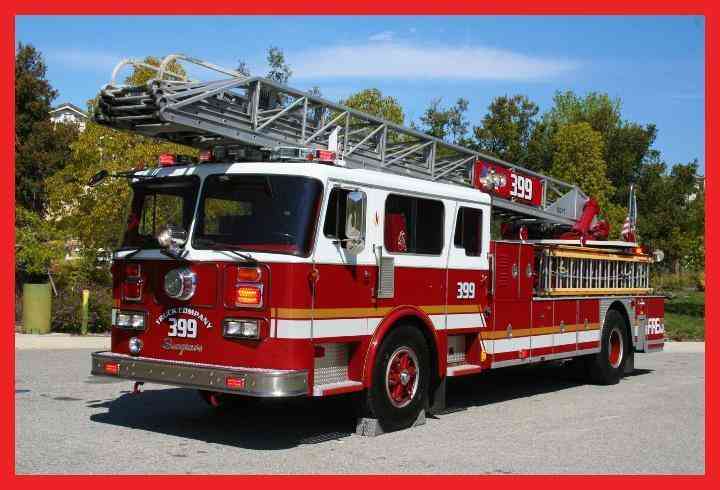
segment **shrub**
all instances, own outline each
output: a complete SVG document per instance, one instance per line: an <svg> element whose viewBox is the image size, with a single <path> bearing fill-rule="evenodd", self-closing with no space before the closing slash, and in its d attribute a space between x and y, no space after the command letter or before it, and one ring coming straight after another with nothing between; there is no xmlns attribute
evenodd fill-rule
<svg viewBox="0 0 720 490"><path fill-rule="evenodd" d="M76 260L64 262L58 266L53 276L58 296L53 297L52 316L52 327L53 331L79 333L81 329L82 313L82 291L87 288L90 292L88 322L88 332L101 332L109 330L111 318L112 298L112 282L108 266L97 266L94 256L84 256Z"/></svg>
<svg viewBox="0 0 720 490"><path fill-rule="evenodd" d="M687 290L696 289L698 282L698 272L682 272L679 274L669 272L663 273L658 272L651 275L651 287L657 291L663 293L673 291Z"/></svg>

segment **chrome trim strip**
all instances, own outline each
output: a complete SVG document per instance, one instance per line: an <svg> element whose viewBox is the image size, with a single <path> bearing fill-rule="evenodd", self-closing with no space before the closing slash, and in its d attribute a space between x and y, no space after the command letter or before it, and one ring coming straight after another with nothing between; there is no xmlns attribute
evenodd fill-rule
<svg viewBox="0 0 720 490"><path fill-rule="evenodd" d="M261 397L291 397L308 395L308 372L304 370L280 370L232 367L186 362L170 361L131 356L104 351L91 354L92 364L91 373L95 375L158 383L176 386ZM233 389L226 387L225 381L228 376L245 379L244 389ZM105 373L104 363L119 363L119 371L116 375Z"/></svg>

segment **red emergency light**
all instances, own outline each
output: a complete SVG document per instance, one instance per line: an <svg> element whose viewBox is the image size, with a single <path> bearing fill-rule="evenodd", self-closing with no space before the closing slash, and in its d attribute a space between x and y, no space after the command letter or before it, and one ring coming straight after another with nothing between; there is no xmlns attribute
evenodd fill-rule
<svg viewBox="0 0 720 490"><path fill-rule="evenodd" d="M212 161L213 156L211 150L204 150L199 153L199 154L198 158L199 162L208 162Z"/></svg>
<svg viewBox="0 0 720 490"><path fill-rule="evenodd" d="M159 154L158 161L160 166L162 167L171 166L175 164L175 155L171 154L165 153L160 155Z"/></svg>

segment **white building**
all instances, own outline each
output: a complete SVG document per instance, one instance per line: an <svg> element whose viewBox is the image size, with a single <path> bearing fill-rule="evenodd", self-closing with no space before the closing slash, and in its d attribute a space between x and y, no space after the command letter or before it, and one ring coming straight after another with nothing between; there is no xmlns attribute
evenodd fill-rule
<svg viewBox="0 0 720 490"><path fill-rule="evenodd" d="M50 117L52 122L72 123L77 124L81 131L85 129L85 125L88 119L87 114L82 110L76 106L70 103L62 103L50 111Z"/></svg>

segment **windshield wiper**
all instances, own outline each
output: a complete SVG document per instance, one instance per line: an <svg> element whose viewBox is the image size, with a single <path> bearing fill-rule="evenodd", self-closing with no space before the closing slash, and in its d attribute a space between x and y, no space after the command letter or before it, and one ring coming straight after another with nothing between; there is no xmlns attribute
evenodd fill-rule
<svg viewBox="0 0 720 490"><path fill-rule="evenodd" d="M232 249L228 249L226 250L222 250L233 254L243 259L247 262L252 263L258 263L258 260L251 256L250 254L241 252L237 250Z"/></svg>
<svg viewBox="0 0 720 490"><path fill-rule="evenodd" d="M236 256L250 263L258 263L258 260L248 253L242 252L238 250L233 248L235 246L228 243L218 242L210 239L202 238L198 238L200 239L195 239L195 243L197 243L207 247L212 250L231 253Z"/></svg>

